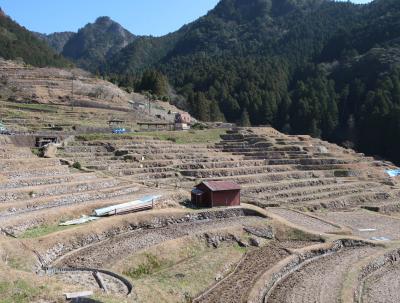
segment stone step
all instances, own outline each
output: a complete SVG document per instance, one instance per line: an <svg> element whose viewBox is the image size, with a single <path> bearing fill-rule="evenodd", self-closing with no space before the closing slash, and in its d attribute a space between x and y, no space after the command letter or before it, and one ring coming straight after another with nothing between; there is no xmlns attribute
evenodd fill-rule
<svg viewBox="0 0 400 303"><path fill-rule="evenodd" d="M162 149L150 149L146 148L134 149L122 149L118 150L115 154L116 156L118 152L122 156L124 152L126 154L145 155L143 156L150 155L156 157L156 155L168 155L184 153L191 154L196 154L200 155L202 154L206 154L213 151L211 151L205 148L203 150L202 148L192 149L181 147L183 148L176 148L172 149L168 148Z"/></svg>
<svg viewBox="0 0 400 303"><path fill-rule="evenodd" d="M59 184L68 183L74 181L85 181L99 178L95 174L91 173L80 173L70 174L68 171L68 174L53 176L30 177L10 180L7 180L3 182L0 182L0 190L9 189L21 188L35 186Z"/></svg>
<svg viewBox="0 0 400 303"><path fill-rule="evenodd" d="M311 189L315 186L319 186L336 184L351 183L358 181L356 178L310 178L312 179L294 180L285 181L271 182L251 184L246 184L242 186L242 192L245 194L257 194L259 193L272 194L276 193L280 191L306 187Z"/></svg>
<svg viewBox="0 0 400 303"><path fill-rule="evenodd" d="M189 170L185 170L181 171L181 174L188 177L203 178L224 177L233 176L250 175L266 173L273 173L285 171L290 171L289 167L281 166L254 166L252 167L225 168L213 169L205 169Z"/></svg>
<svg viewBox="0 0 400 303"><path fill-rule="evenodd" d="M307 187L291 189L285 189L272 193L260 193L255 197L263 199L266 201L279 201L284 200L288 203L295 203L307 201L312 200L316 197L317 198L328 196L329 198L332 192L338 193L355 192L359 192L363 190L369 190L373 188L377 188L378 185L373 183L359 182L355 182L351 183L333 184L323 185L319 185L311 187Z"/></svg>
<svg viewBox="0 0 400 303"><path fill-rule="evenodd" d="M188 170L209 169L234 168L245 167L260 166L264 166L266 162L264 161L266 160L244 160L238 161L233 159L229 161L208 162L179 164L178 163L177 168L184 170ZM290 168L290 166L287 167Z"/></svg>
<svg viewBox="0 0 400 303"><path fill-rule="evenodd" d="M38 198L43 197L55 196L60 195L90 191L98 189L102 189L117 186L122 184L122 182L116 179L106 178L97 178L99 179L88 180L83 182L81 181L76 181L67 183L57 184L44 185L13 189L0 190L0 203L7 203L13 201L17 202L22 200L27 201Z"/></svg>
<svg viewBox="0 0 400 303"><path fill-rule="evenodd" d="M331 178L335 177L334 171L325 170L317 171L319 170L311 171L295 171L290 171L274 173L266 173L260 174L244 175L224 177L219 177L207 178L201 179L206 181L209 180L217 180L222 181L227 180L236 182L240 184L256 184L270 182L277 182L291 180L299 180L315 178Z"/></svg>
<svg viewBox="0 0 400 303"><path fill-rule="evenodd" d="M308 166L328 165L332 165L345 164L354 163L354 161L349 159L324 158L310 158L290 159L286 159L280 158L282 159L265 159L267 165L299 165L303 166L310 165ZM249 158L248 156L243 157L247 160L251 160L263 158L258 156Z"/></svg>
<svg viewBox="0 0 400 303"><path fill-rule="evenodd" d="M365 192L346 194L342 193L338 195L334 196L334 195L330 198L322 198L318 200L313 200L308 202L305 207L310 210L317 210L322 208L333 209L345 209L363 205L367 203L374 202L380 202L384 203L385 200L391 199L391 195L385 192L371 191L372 192L363 191Z"/></svg>
<svg viewBox="0 0 400 303"><path fill-rule="evenodd" d="M34 158L38 158L28 149L23 148L19 149L18 149L14 147L12 148L7 148L9 149L1 148L0 151L0 159L23 159L30 158L28 159Z"/></svg>
<svg viewBox="0 0 400 303"><path fill-rule="evenodd" d="M37 168L29 169L31 168L17 169L19 170L0 172L2 173L0 174L9 179L23 179L35 177L40 177L55 176L68 174L70 172L68 166L58 165L60 166L52 166Z"/></svg>
<svg viewBox="0 0 400 303"><path fill-rule="evenodd" d="M134 193L138 189L130 185L124 185L126 186L113 187L80 193L69 194L52 197L48 197L26 201L7 203L0 204L0 217L4 217L37 210L84 203L92 202L98 200L109 199Z"/></svg>
<svg viewBox="0 0 400 303"><path fill-rule="evenodd" d="M86 167L91 169L106 170L117 170L125 168L147 168L166 167L174 165L176 163L172 160L146 160L137 162L133 161L113 160L96 160L88 162L80 162Z"/></svg>
<svg viewBox="0 0 400 303"><path fill-rule="evenodd" d="M106 171L111 172L114 174L119 175L130 175L134 176L139 175L153 173L163 173L173 171L175 171L174 168L168 167L156 167L140 168L136 168L122 167L118 169L106 169Z"/></svg>
<svg viewBox="0 0 400 303"><path fill-rule="evenodd" d="M63 158L85 159L96 158L96 157L109 158L115 157L113 153L109 152L85 152L69 153L65 152L62 150L58 150L57 155L58 157Z"/></svg>
<svg viewBox="0 0 400 303"><path fill-rule="evenodd" d="M334 199L343 196L355 194L362 194L368 192L376 192L372 188L358 187L349 187L351 188L341 190L331 191L326 190L326 192L322 193L315 193L310 192L310 194L302 196L290 198L282 200L275 200L280 204L285 203L289 204L310 203L314 203L321 200Z"/></svg>
<svg viewBox="0 0 400 303"><path fill-rule="evenodd" d="M104 146L65 146L67 147L59 148L60 152L69 153L104 153L108 152L107 148Z"/></svg>
<svg viewBox="0 0 400 303"><path fill-rule="evenodd" d="M44 167L59 166L61 162L57 159L35 158L37 159L0 159L0 170L1 172L10 171L14 171L18 169L25 168L37 168Z"/></svg>

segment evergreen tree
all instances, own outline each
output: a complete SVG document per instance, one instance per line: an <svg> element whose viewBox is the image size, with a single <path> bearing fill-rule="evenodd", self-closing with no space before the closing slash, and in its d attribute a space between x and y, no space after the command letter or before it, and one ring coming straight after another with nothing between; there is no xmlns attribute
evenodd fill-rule
<svg viewBox="0 0 400 303"><path fill-rule="evenodd" d="M143 73L140 83L138 85L138 90L141 91L149 91L153 94L158 96L162 96L167 95L168 91L168 83L167 79L163 74L158 71L154 70L148 70Z"/></svg>
<svg viewBox="0 0 400 303"><path fill-rule="evenodd" d="M244 109L241 115L241 116L240 120L239 125L243 127L247 127L251 126L251 124L248 112L247 113L247 109Z"/></svg>

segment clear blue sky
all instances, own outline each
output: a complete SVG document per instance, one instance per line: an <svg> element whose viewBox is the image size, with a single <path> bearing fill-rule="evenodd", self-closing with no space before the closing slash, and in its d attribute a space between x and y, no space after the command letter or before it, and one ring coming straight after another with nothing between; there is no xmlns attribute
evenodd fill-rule
<svg viewBox="0 0 400 303"><path fill-rule="evenodd" d="M45 33L49 33L61 31L76 31L88 23L93 21L100 16L109 16L133 33L139 35L150 35L159 36L176 30L185 24L190 22L205 14L217 4L220 0L0 0L0 5L6 13L19 23L30 30ZM368 0L354 0L355 3L362 3L369 2Z"/></svg>

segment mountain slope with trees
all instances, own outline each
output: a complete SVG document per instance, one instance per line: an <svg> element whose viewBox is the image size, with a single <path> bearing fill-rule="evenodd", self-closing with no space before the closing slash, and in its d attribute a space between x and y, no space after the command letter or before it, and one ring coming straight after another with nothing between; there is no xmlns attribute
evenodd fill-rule
<svg viewBox="0 0 400 303"><path fill-rule="evenodd" d="M291 133L304 133L356 147L370 154L378 154L400 162L400 147L394 141L395 136L400 136L400 129L396 121L400 121L399 109L400 103L399 86L400 12L400 2L395 0L377 0L367 5L356 5L349 2L336 2L328 0L223 0L205 16L164 37L139 39L130 44L110 60L104 70L106 74L116 74L125 79L129 76L141 74L145 69L156 69L166 75L175 89L187 99L187 106L191 113L203 120L217 120L240 121L248 115L252 124L270 124L279 129Z"/></svg>
<svg viewBox="0 0 400 303"><path fill-rule="evenodd" d="M39 39L32 33L15 22L3 12L0 7L0 57L12 60L21 59L26 63L31 65L41 67L46 66L65 67L73 65L54 51L44 42Z"/></svg>
<svg viewBox="0 0 400 303"><path fill-rule="evenodd" d="M38 38L44 41L54 50L58 53L61 54L63 50L64 47L71 37L75 35L75 33L73 32L55 32L57 33L47 34L49 35L38 33L34 33Z"/></svg>
<svg viewBox="0 0 400 303"><path fill-rule="evenodd" d="M62 50L62 55L74 61L79 66L93 72L97 72L101 66L105 65L107 60L109 59L130 43L135 40L135 36L125 29L119 24L115 22L108 17L99 17L94 23L90 23L80 30L67 41Z"/></svg>

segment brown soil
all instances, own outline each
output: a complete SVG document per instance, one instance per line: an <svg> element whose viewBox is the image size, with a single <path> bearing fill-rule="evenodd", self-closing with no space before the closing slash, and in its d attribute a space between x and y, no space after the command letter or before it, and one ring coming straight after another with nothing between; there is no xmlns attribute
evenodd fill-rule
<svg viewBox="0 0 400 303"><path fill-rule="evenodd" d="M246 254L234 272L209 292L198 298L195 302L210 303L218 303L216 302L226 303L247 302L248 293L255 282L260 276L262 274L281 260L290 255L287 249L307 246L313 244L308 242L273 242L261 248L253 250Z"/></svg>
<svg viewBox="0 0 400 303"><path fill-rule="evenodd" d="M336 232L340 230L339 228L334 225L318 219L299 212L293 211L288 209L276 208L270 208L269 211L282 217L288 221L301 227L306 229L324 233Z"/></svg>
<svg viewBox="0 0 400 303"><path fill-rule="evenodd" d="M342 284L346 274L355 262L367 257L372 253L376 252L378 248L366 247L354 249L345 249L337 253L320 258L309 263L288 276L274 289L267 302L272 303L292 303L308 303L312 302L319 303L337 303L343 286Z"/></svg>
<svg viewBox="0 0 400 303"><path fill-rule="evenodd" d="M342 226L349 227L352 231L353 234L366 239L370 239L373 237L384 237L390 240L396 240L400 239L400 220L395 218L370 212L369 211L357 210L358 211L340 212L322 212L317 215ZM373 229L375 230L368 231L368 229Z"/></svg>
<svg viewBox="0 0 400 303"><path fill-rule="evenodd" d="M400 282L399 278L400 268L400 264L391 264L382 268L375 272L369 277L367 279L364 284L362 302L367 303L395 303L400 302Z"/></svg>
<svg viewBox="0 0 400 303"><path fill-rule="evenodd" d="M165 228L145 230L139 230L120 235L107 240L78 250L69 254L54 264L58 267L79 267L102 268L107 267L109 268L119 260L137 251L151 247L165 241L182 237L192 234L210 231L215 231L216 229L231 228L235 226L241 226L262 223L265 219L254 217L242 217L238 218L220 219L217 220L202 222L182 223L178 225L172 225Z"/></svg>

